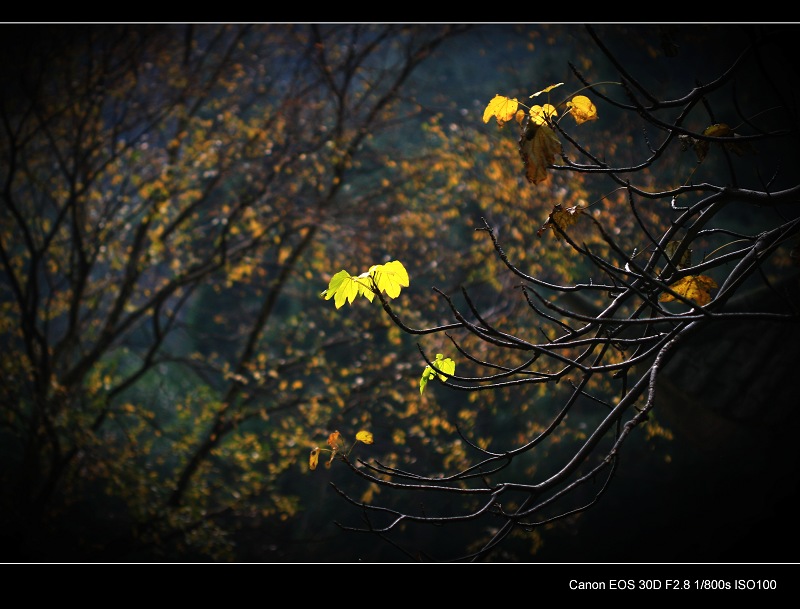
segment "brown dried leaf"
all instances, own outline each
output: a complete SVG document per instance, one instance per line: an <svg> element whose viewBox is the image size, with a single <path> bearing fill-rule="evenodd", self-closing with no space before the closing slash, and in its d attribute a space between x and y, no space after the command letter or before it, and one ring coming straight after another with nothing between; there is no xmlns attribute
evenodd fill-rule
<svg viewBox="0 0 800 609"><path fill-rule="evenodd" d="M562 150L561 143L551 127L545 124L537 125L530 120L519 141L520 153L525 167L526 177L530 183L535 184L545 181L548 177L547 167L553 164L557 154L561 154Z"/></svg>
<svg viewBox="0 0 800 609"><path fill-rule="evenodd" d="M554 224L563 231L566 231L566 228L576 223L579 217L583 212L583 206L578 205L568 208L564 208L559 204L555 204L547 220L536 233L540 238L544 231L548 229L553 229ZM554 230L554 236L561 238L560 234Z"/></svg>

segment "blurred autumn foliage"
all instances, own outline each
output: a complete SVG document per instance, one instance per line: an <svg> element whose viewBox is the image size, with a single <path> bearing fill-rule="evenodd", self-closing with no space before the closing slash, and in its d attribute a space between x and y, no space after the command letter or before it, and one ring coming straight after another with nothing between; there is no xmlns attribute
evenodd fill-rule
<svg viewBox="0 0 800 609"><path fill-rule="evenodd" d="M541 330L508 262L548 285L569 286L599 275L594 257L612 261L617 284L564 293L560 306L594 316L633 281L619 269L638 274L662 233L689 206L744 174L761 204L786 185L767 155L738 156L728 142L734 135L785 132L796 142L796 126L772 108L789 102L768 96L756 111L737 112L738 97L712 110L706 94L691 99L691 114L676 95L720 74L688 73L694 59L667 68L650 27L625 40L658 66L647 84L670 114L646 133L623 117L642 109L626 98L617 67L579 26L502 26L370 24L212 25L4 26L0 81L0 330L2 337L0 404L0 534L6 561L330 561L419 559L369 535L356 536L333 525L363 514L352 502L406 510L409 498L388 493L393 474L420 471L433 480L469 470L453 487L464 489L488 472L472 468L475 450L527 445L546 431L545 449L519 457L506 471L525 481L553 474L585 442L623 383L599 377L589 389L602 396L550 424L580 381L549 367L532 384L497 383L493 391L448 391L441 383L419 384L437 377L430 365L447 357L448 384L463 382L503 350L466 329L447 302L451 295L469 294L469 307L512 338L532 331L556 341L554 329ZM675 307L707 304L704 253L739 251L728 244L774 228L777 205L748 205L722 229L683 224L693 234L672 260L679 261L690 243L696 257L659 284ZM492 538L501 524L495 520L462 534L401 526L404 546L468 553ZM484 121L491 96L528 100L529 91L557 80L530 121L502 102L503 131ZM359 276L335 276L339 269L391 268L399 260L404 275L391 283L391 307L382 294L364 299ZM560 530L557 521L541 527L516 530L524 544L502 557L529 560ZM647 424L646 450L662 455L673 437L655 412ZM493 373L500 379L524 370L531 353L519 348L503 354ZM736 37L736 52L718 46L707 54L710 71L731 63L750 42ZM613 335L604 343L611 367L624 363L627 337ZM321 437L348 466L316 470ZM790 268L788 254L762 270L772 280ZM706 30L681 31L686 45L705 40ZM567 344L560 356L571 362L586 346ZM442 512L458 513L458 498L449 493ZM550 311L554 326L571 323L562 310ZM572 114L575 132L552 121ZM737 142L743 151L762 143L755 137ZM372 480L361 461L381 464ZM587 90L581 79L613 84ZM581 93L559 104L561 89ZM336 307L319 299L327 285ZM659 149L666 132L675 145ZM669 301L651 293L648 304Z"/></svg>
<svg viewBox="0 0 800 609"><path fill-rule="evenodd" d="M378 225L388 222L409 233L432 212L399 200L412 189L396 187L421 172L423 159L390 151L422 109L402 96L412 74L443 41L470 28L459 26L188 26L7 26L2 61L2 273L3 382L2 395L2 530L8 557L38 559L235 559L234 533L241 518L267 532L297 518L307 502L279 481L300 474L309 438L333 425L361 425L405 392L396 381L397 353L372 358L354 345L366 332L362 324L334 321L316 306L316 281L332 263L375 260L411 244L391 237ZM369 328L387 346L398 342L380 322Z"/></svg>

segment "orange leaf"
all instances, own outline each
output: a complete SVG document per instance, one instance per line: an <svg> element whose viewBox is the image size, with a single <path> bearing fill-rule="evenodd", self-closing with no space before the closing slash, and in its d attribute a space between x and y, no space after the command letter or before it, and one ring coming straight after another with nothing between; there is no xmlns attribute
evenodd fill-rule
<svg viewBox="0 0 800 609"><path fill-rule="evenodd" d="M344 448L344 440L341 436L340 432L334 430L329 436L327 443L334 451L341 450Z"/></svg>

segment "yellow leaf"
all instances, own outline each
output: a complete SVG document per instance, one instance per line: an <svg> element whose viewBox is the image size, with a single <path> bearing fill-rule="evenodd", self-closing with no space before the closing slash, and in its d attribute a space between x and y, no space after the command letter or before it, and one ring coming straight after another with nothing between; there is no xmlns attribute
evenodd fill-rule
<svg viewBox="0 0 800 609"><path fill-rule="evenodd" d="M551 128L547 125L537 125L530 120L520 139L520 153L524 163L527 179L530 183L535 184L545 181L548 177L547 166L553 164L556 154L561 154L561 143Z"/></svg>
<svg viewBox="0 0 800 609"><path fill-rule="evenodd" d="M401 262L395 260L382 265L374 265L367 271L357 276L351 276L346 270L341 270L331 278L328 288L318 295L326 300L333 298L337 309L343 306L345 302L352 304L355 298L362 295L372 303L376 293L374 286L377 286L377 291L386 292L389 297L395 298L399 295L402 287L409 287L409 279L407 271Z"/></svg>
<svg viewBox="0 0 800 609"><path fill-rule="evenodd" d="M498 94L492 99L484 110L483 119L484 123L488 123L491 117L495 117L500 128L507 122L514 118L518 108L518 101L516 98L512 99Z"/></svg>
<svg viewBox="0 0 800 609"><path fill-rule="evenodd" d="M543 106L535 105L531 107L529 113L533 122L537 125L541 125L546 124L546 118L558 116L558 114L554 106L550 104L546 104Z"/></svg>
<svg viewBox="0 0 800 609"><path fill-rule="evenodd" d="M597 109L590 99L582 95L574 96L571 101L567 102L567 106L573 117L578 125L588 121L598 120Z"/></svg>
<svg viewBox="0 0 800 609"><path fill-rule="evenodd" d="M400 261L395 260L382 265L375 265L369 269L369 273L373 278L377 286L379 291L384 291L392 298L398 297L402 287L409 287L409 277L407 271Z"/></svg>
<svg viewBox="0 0 800 609"><path fill-rule="evenodd" d="M314 447L310 453L309 464L310 469L312 470L316 469L318 463L320 450L319 447Z"/></svg>
<svg viewBox="0 0 800 609"><path fill-rule="evenodd" d="M358 283L358 278L352 277L346 270L341 270L332 277L328 288L321 293L320 297L326 300L333 298L337 309L341 307L347 301L350 305L363 289L362 285Z"/></svg>
<svg viewBox="0 0 800 609"><path fill-rule="evenodd" d="M435 360L432 362L433 366L427 365L423 371L420 381L420 394L422 395L426 386L429 381L437 377L443 382L448 381L448 375L453 375L455 371L455 362L450 358L444 358L443 354L437 354Z"/></svg>
<svg viewBox="0 0 800 609"><path fill-rule="evenodd" d="M566 231L566 228L576 223L579 217L583 212L583 207L579 205L564 209L560 204L555 204L553 210L546 221L537 232L537 236L541 237L542 233L548 229L552 229L554 224L563 231ZM561 239L561 234L554 230L554 234Z"/></svg>
<svg viewBox="0 0 800 609"><path fill-rule="evenodd" d="M695 302L700 306L708 304L711 300L711 296L710 291L718 287L714 279L708 276L698 275L700 276L688 276L681 279L670 286L672 290L682 296ZM659 300L663 302L673 301L677 300L672 294L664 293L660 295Z"/></svg>
<svg viewBox="0 0 800 609"><path fill-rule="evenodd" d="M564 84L564 82L551 85L542 90L535 93L529 96L531 98L535 97L543 93L547 93L553 89L558 87Z"/></svg>
<svg viewBox="0 0 800 609"><path fill-rule="evenodd" d="M370 431L362 430L356 434L356 440L361 442L365 444L373 444L373 435Z"/></svg>
<svg viewBox="0 0 800 609"><path fill-rule="evenodd" d="M350 276L347 271L341 270L332 277L327 290L323 290L319 297L329 301L332 297L337 309L341 307L346 301L352 304L358 294L358 285L355 278Z"/></svg>

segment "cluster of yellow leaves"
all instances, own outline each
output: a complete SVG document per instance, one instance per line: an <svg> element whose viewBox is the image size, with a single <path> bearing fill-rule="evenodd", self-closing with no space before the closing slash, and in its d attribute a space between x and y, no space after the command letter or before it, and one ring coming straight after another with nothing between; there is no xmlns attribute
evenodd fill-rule
<svg viewBox="0 0 800 609"><path fill-rule="evenodd" d="M531 120L534 124L539 126L543 125L547 125L547 121L552 118L556 117L558 113L555 107L550 104L544 104L544 106L535 105L531 107L529 112Z"/></svg>
<svg viewBox="0 0 800 609"><path fill-rule="evenodd" d="M515 118L519 123L524 116L519 113L520 102L515 98L510 98L497 93L487 105L483 114L483 122L487 124L493 116L501 128L508 122ZM596 107L588 97L581 95L577 95L566 102L567 112L572 115L578 125L598 119ZM535 105L529 108L529 115L534 122L539 125L547 123L545 118L556 117L558 113L553 105L547 103L543 105ZM550 86L530 96L534 97L547 92L565 83L560 83Z"/></svg>
<svg viewBox="0 0 800 609"><path fill-rule="evenodd" d="M402 287L409 287L409 275L401 262L396 260L382 265L374 265L367 271L357 276L352 276L345 270L338 271L331 279L328 288L320 293L320 297L326 300L333 298L337 309L345 303L352 304L356 297L362 295L372 302L377 292L384 292L391 298L395 298L399 295Z"/></svg>
<svg viewBox="0 0 800 609"><path fill-rule="evenodd" d="M338 430L331 433L328 438L327 445L331 448L325 449L316 446L311 450L309 460L309 469L315 470L319 462L319 455L322 450L330 451L331 455L325 465L328 469L337 455L341 454L346 456L350 451L345 452L345 441ZM374 440L372 432L362 430L356 433L356 439L353 446L358 442L366 444L372 444Z"/></svg>
<svg viewBox="0 0 800 609"><path fill-rule="evenodd" d="M534 185L544 181L548 178L547 168L555 162L555 156L562 153L561 143L551 125L552 121L559 115L555 106L546 103L530 107L528 112L529 120L524 127L519 143L527 180ZM522 127L525 113L519 109L520 103L517 99L496 94L486 107L483 116L484 124L494 117L501 128L514 118ZM567 113L572 115L578 125L598 119L596 107L588 97L581 95L576 95L566 102ZM531 98L550 91L565 83L557 83L533 94Z"/></svg>
<svg viewBox="0 0 800 609"><path fill-rule="evenodd" d="M505 96L497 95L489 102L484 111L483 118L485 124L494 116L500 128L509 122L514 118L520 125L526 114L518 108L520 104L516 98L509 98ZM559 114L556 109L552 104L544 104L543 106L537 105L530 107L528 113L531 119L535 124L540 125L546 124L548 119L555 117Z"/></svg>

